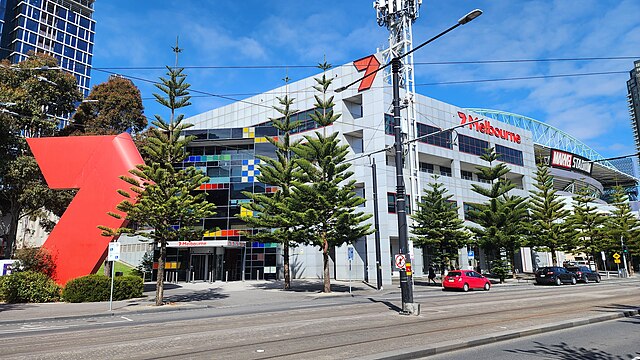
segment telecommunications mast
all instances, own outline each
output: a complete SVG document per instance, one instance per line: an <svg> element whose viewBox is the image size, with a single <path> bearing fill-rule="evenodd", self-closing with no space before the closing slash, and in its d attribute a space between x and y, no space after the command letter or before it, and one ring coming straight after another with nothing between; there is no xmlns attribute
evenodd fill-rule
<svg viewBox="0 0 640 360"><path fill-rule="evenodd" d="M417 131L415 99L414 67L413 54L409 52L413 49L412 40L412 25L419 16L419 10L422 0L376 0L373 4L377 17L377 23L381 26L385 26L389 31L389 47L382 52L383 64L387 64L393 59L409 53L401 59L402 67L400 75L400 87L405 89L405 97L402 102L402 106L407 108L407 116L401 120L401 126L405 139L414 139L418 137ZM408 145L407 161L409 173L409 189L411 209L417 209L417 199L420 194L419 171L417 143L413 142ZM388 70L385 75L386 83L391 83L391 74Z"/></svg>

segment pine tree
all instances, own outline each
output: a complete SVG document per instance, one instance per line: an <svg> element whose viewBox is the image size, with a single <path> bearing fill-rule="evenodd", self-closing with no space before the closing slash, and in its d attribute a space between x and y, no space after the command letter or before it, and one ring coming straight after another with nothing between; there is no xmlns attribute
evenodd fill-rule
<svg viewBox="0 0 640 360"><path fill-rule="evenodd" d="M508 259L511 263L512 276L515 277L515 254L523 242L524 228L524 222L526 218L526 199L518 196L511 196L507 193L516 186L504 176L511 170L503 163L493 164L498 158L494 148L485 150L481 158L489 163L489 166L478 166L478 176L490 182L490 186L485 188L476 184L472 184L473 191L488 198L486 203L476 205L474 209L469 212L471 216L480 227L471 227L470 229L475 235L476 239L480 245L488 253L493 253L495 257L499 257L501 250L505 251Z"/></svg>
<svg viewBox="0 0 640 360"><path fill-rule="evenodd" d="M194 227L203 219L214 215L215 205L207 202L204 193L195 191L209 179L193 166L181 169L174 167L187 157L186 147L195 137L183 136L182 132L193 125L181 123L184 116L175 114L177 109L190 105L188 93L189 84L185 82L187 76L182 73L183 69L167 67L169 79L161 78L162 83L155 86L165 95L155 94L156 101L170 110L170 119L166 122L161 116L156 115L148 138L145 150L150 160L148 164L138 165L136 169L131 170L132 177L123 176L122 179L130 184L131 193L122 190L118 192L125 198L116 208L126 215L126 220L151 229L151 231L138 231L127 228L111 229L101 226L104 236L116 236L123 233L140 235L152 239L159 249L156 295L155 303L158 307L163 304L164 277L167 243L171 241L200 239L204 230L198 230ZM121 218L121 214L109 213L114 217Z"/></svg>
<svg viewBox="0 0 640 360"><path fill-rule="evenodd" d="M568 218L567 222L573 231L576 251L583 252L588 255L594 256L594 259L599 258L596 253L605 250L603 226L607 220L605 215L598 211L596 207L590 204L594 200L588 193L586 189L580 189L573 198L574 204L573 212ZM598 270L598 261L594 261Z"/></svg>
<svg viewBox="0 0 640 360"><path fill-rule="evenodd" d="M625 243L628 249L629 244L633 244L637 242L640 235L640 223L637 218L631 212L627 195L622 187L616 186L612 195L612 199L614 208L604 225L604 230L608 240L607 243L610 251L621 251L622 243ZM626 253L627 263L624 268L630 269L631 260L631 255Z"/></svg>
<svg viewBox="0 0 640 360"><path fill-rule="evenodd" d="M339 145L338 132L327 136L315 131L315 136L305 135L305 142L291 149L299 157L296 161L299 168L294 174L292 198L289 207L295 216L297 224L301 224L298 228L306 234L303 241L319 247L323 255L323 292L330 293L329 252L332 247L352 242L372 232L369 224L363 224L371 215L356 211L357 207L366 201L355 193L355 180L349 180L353 174L349 169L352 164L344 163L348 150L348 145ZM341 116L333 112L333 97L325 98L332 81L324 73L321 79L316 78L317 85L315 89L322 92L322 96L316 95L316 110L312 117L319 125L325 127L330 125ZM319 66L325 70L331 66L325 62Z"/></svg>
<svg viewBox="0 0 640 360"><path fill-rule="evenodd" d="M573 250L573 245L571 229L565 222L571 211L564 209L564 204L553 187L553 176L550 175L548 167L540 163L537 168L534 186L537 190L532 190L529 202L530 216L530 220L527 224L528 234L528 243L539 250L551 252L552 258L552 262L554 266L558 265L556 250L569 252Z"/></svg>
<svg viewBox="0 0 640 360"><path fill-rule="evenodd" d="M444 272L445 264L450 264L452 260L457 259L459 249L468 244L470 237L469 232L465 229L463 220L459 218L458 213L459 208L455 203L449 200L454 196L451 194L447 195L447 191L440 182L438 184L438 176L434 174L433 178L434 182L429 183L429 189L424 189L418 208L411 216L414 221L412 233L417 236L414 239L414 244L437 249L436 262L439 262L441 271Z"/></svg>
<svg viewBox="0 0 640 360"><path fill-rule="evenodd" d="M274 127L279 130L279 137L267 137L268 141L276 147L276 159L264 156L257 156L261 161L260 172L256 179L263 183L279 187L275 193L267 194L244 192L253 202L242 206L255 214L238 216L252 227L266 229L250 236L252 238L262 242L275 242L283 244L284 290L291 289L291 281L289 255L290 247L295 244L294 240L297 234L295 230L296 224L287 206L290 199L293 179L293 173L296 165L291 148L297 146L299 141L291 142L290 134L301 123L297 121L292 121L290 117L298 111L290 108L294 100L287 97L277 98L281 107L273 107L284 117L280 118L270 119Z"/></svg>

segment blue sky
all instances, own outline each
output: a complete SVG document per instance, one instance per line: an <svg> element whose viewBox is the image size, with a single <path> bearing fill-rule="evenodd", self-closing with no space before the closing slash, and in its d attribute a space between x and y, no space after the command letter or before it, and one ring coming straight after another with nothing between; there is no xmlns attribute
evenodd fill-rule
<svg viewBox="0 0 640 360"><path fill-rule="evenodd" d="M95 3L96 30L92 78L92 86L107 80L110 71L137 78L155 81L164 74L165 70L130 69L137 67L160 67L174 64L175 57L171 49L178 35L182 51L178 63L183 66L208 66L315 65L325 57L329 63L340 65L373 53L387 43L387 30L377 25L371 0L182 0L102 0ZM485 12L481 17L416 52L414 62L611 57L634 56L640 59L640 0L558 0L554 1L502 0L480 1L456 0L436 1L423 0L420 16L413 27L414 46L452 25L468 11L479 8ZM600 72L626 72L632 68L634 60L613 60L437 65L416 65L415 74L418 93L462 107L478 107L509 111L544 121L577 137L607 157L635 153L626 99L627 73L593 76L564 77L532 80L487 82L451 85L419 85L455 81ZM191 89L240 99L278 87L285 76L297 80L316 74L317 69L293 67L272 69L185 69ZM193 94L192 105L184 110L184 115L190 116L230 103L223 98ZM132 79L142 92L147 117L153 118L153 114L166 115L166 111L154 103L151 93L158 92L147 81Z"/></svg>

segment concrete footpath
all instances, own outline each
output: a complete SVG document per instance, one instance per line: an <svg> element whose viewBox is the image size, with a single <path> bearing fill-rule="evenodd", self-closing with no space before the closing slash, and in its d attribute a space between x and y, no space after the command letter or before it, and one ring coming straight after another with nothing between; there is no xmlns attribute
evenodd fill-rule
<svg viewBox="0 0 640 360"><path fill-rule="evenodd" d="M155 306L155 283L145 283L144 297L112 302L112 311L109 311L109 302L79 303L68 303L8 304L0 303L0 323L16 323L28 321L80 318L90 316L108 316L150 312L177 311L208 308L247 306L283 302L298 302L318 298L352 296L373 297L395 296L397 293L399 299L400 290L397 281L378 292L373 285L354 281L350 282L331 280L332 294L322 294L322 279L317 280L293 280L292 290L283 291L283 282L258 280L230 282L166 283L164 296L165 306ZM417 297L422 293L441 290L440 286L428 286L426 279L415 279L414 293ZM534 286L533 280L509 279L503 284L493 284L494 288L518 286ZM628 281L632 279L603 279L603 283L611 281Z"/></svg>

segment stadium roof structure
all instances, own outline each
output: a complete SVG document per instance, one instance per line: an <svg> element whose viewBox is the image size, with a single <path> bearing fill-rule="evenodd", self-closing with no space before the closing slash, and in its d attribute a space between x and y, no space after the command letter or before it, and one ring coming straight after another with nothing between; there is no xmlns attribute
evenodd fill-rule
<svg viewBox="0 0 640 360"><path fill-rule="evenodd" d="M533 141L536 146L548 149L556 149L572 153L583 157L593 161L593 167L591 176L598 181L605 187L609 187L619 185L624 187L629 186L635 186L640 180L632 176L621 171L596 151L581 141L561 130L543 122L532 118L521 115L508 112L490 109L472 108L467 108L467 110L487 118L493 119L499 121L527 130L531 131L533 137Z"/></svg>

